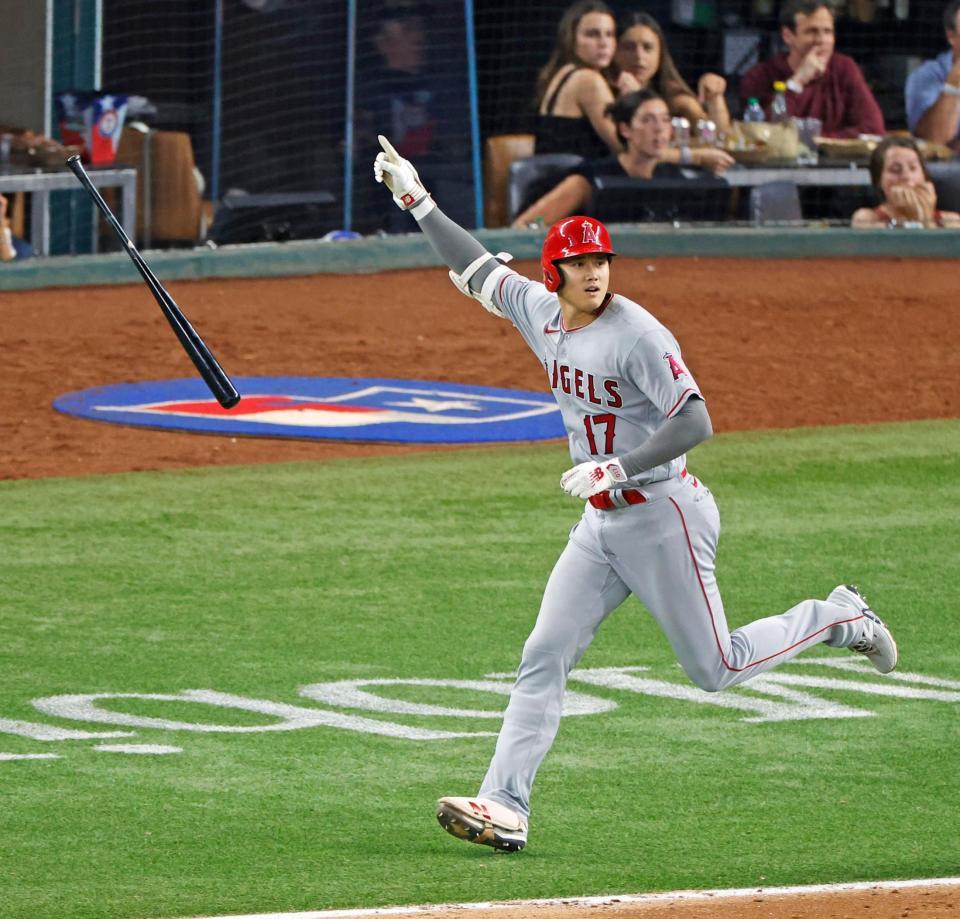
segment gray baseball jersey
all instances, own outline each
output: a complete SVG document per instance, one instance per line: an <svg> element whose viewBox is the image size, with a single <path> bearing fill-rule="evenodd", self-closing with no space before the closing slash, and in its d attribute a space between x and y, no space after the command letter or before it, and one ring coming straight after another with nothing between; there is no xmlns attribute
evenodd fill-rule
<svg viewBox="0 0 960 919"><path fill-rule="evenodd" d="M502 279L494 297L543 365L567 429L571 458L576 463L619 456L641 445L693 395L700 396L699 386L683 362L677 339L653 316L633 301L615 294L608 295L599 317L584 328L565 329L556 294L549 293L543 285L511 272ZM684 455L629 479L628 486L651 483L677 477L685 464Z"/></svg>

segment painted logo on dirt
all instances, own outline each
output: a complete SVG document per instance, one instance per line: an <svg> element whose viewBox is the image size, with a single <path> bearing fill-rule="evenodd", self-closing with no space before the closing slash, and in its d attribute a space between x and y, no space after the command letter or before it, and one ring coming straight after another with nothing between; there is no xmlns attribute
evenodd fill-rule
<svg viewBox="0 0 960 919"><path fill-rule="evenodd" d="M66 394L53 401L54 408L66 414L112 423L215 434L383 442L430 443L512 442L561 438L565 434L558 408L549 394L416 380L296 377L246 377L233 380L243 397L233 409L221 408L200 379L181 379L106 386Z"/></svg>

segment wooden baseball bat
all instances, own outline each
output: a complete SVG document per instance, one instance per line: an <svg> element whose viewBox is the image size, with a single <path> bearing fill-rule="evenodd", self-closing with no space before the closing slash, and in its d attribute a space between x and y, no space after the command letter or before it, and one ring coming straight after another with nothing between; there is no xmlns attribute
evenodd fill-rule
<svg viewBox="0 0 960 919"><path fill-rule="evenodd" d="M135 247L83 168L78 155L73 155L65 162L92 198L120 240L153 295L182 346L216 399L225 408L231 408L240 401L240 396L229 377L173 299L156 277Z"/></svg>

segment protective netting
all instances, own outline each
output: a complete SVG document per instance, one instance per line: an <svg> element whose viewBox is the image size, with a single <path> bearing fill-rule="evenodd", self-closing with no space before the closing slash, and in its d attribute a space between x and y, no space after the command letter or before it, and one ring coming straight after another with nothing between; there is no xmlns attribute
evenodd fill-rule
<svg viewBox="0 0 960 919"><path fill-rule="evenodd" d="M208 199L245 204L227 209L219 230L226 241L319 236L345 227L363 233L411 229L410 218L392 209L370 178L377 133L384 133L417 164L426 183L456 220L475 226L483 141L493 135L531 132L535 120L534 91L537 74L553 50L558 22L568 3L549 0L354 0L170 0L147 5L138 0L103 0L103 86L109 90L148 98L157 111L142 116L155 128L188 132ZM660 22L679 72L692 86L703 72L717 72L727 80L727 102L734 117L740 114L739 78L753 63L778 49L780 32L774 0L653 0L642 7ZM911 68L944 50L941 0L851 0L837 13L837 47L859 62L892 130L905 128L903 84ZM803 192L814 218L840 216L861 193L822 189ZM636 10L636 4L611 3L617 15Z"/></svg>

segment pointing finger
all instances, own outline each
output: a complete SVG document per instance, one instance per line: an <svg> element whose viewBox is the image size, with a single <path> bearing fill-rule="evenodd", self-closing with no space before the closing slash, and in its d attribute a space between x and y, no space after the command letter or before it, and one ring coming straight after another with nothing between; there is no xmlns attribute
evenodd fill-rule
<svg viewBox="0 0 960 919"><path fill-rule="evenodd" d="M398 153L387 138L383 135L378 135L378 139L385 153L392 159L396 161L400 159L400 157Z"/></svg>

